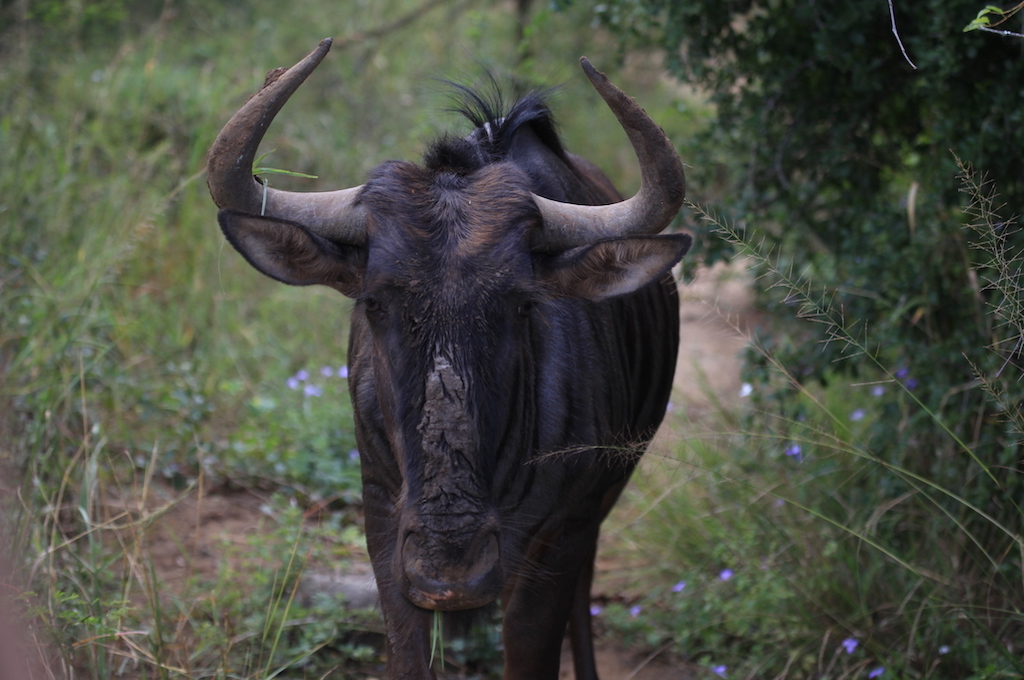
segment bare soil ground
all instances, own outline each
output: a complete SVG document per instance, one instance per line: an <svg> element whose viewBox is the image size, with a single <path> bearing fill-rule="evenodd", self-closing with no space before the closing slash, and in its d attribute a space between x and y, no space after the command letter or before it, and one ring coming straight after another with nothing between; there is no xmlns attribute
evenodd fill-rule
<svg viewBox="0 0 1024 680"><path fill-rule="evenodd" d="M681 313L682 335L672 412L651 448L653 456L670 455L674 442L687 433L679 431L680 422L692 427L717 409L736 402L740 388L738 356L746 342L743 332L750 322L749 283L740 268L719 267L701 272L693 283L681 287ZM191 493L183 498L168 488L154 485L145 506L160 513L142 538L158 579L173 591L183 586L187 579L198 576L214 579L223 561L233 559L248 545L249 538L269 530L271 523L262 509L266 500L249 491ZM622 647L613 639L599 636L597 658L602 680L687 680L694 676L691 668L667 658L643 656ZM594 594L596 598L615 599L621 596L622 573L630 568L619 553L602 550L598 560ZM354 569L357 582L370 583L368 561ZM562 678L573 678L568 650L564 651ZM331 565L311 565L311 570L322 577L331 574Z"/></svg>

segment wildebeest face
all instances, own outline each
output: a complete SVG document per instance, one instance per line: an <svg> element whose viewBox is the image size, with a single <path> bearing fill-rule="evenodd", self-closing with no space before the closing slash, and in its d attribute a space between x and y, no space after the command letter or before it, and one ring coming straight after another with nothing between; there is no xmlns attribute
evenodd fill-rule
<svg viewBox="0 0 1024 680"><path fill-rule="evenodd" d="M535 295L528 238L538 214L520 174L510 167L491 166L466 176L446 171L432 172L407 164L388 164L367 183L362 200L367 209L369 245L364 278L357 300L356 314L364 320L369 331L369 362L376 399L391 448L402 473L401 489L393 489L399 521L392 571L405 581L402 590L414 604L433 609L459 609L480 606L496 598L504 580L500 525L492 487L504 433L516 413L514 402L523 389L528 320L524 313Z"/></svg>

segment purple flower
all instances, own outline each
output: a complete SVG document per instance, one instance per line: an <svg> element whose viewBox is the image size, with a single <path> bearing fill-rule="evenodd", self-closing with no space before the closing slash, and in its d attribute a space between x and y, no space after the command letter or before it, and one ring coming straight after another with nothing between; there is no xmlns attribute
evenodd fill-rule
<svg viewBox="0 0 1024 680"><path fill-rule="evenodd" d="M712 673L720 677L724 678L726 677L727 665L716 665L711 668Z"/></svg>
<svg viewBox="0 0 1024 680"><path fill-rule="evenodd" d="M287 381L287 385L290 389L294 390L298 389L300 383L297 378L293 376L294 377L289 377Z"/></svg>
<svg viewBox="0 0 1024 680"><path fill-rule="evenodd" d="M294 377L299 381L304 381L308 380L309 376L308 372L303 369L297 372Z"/></svg>
<svg viewBox="0 0 1024 680"><path fill-rule="evenodd" d="M869 672L868 677L870 679L880 677L884 673L885 669L884 667L879 667Z"/></svg>
<svg viewBox="0 0 1024 680"><path fill-rule="evenodd" d="M357 449L353 449L348 452L348 456L349 460L354 462L360 460L360 454Z"/></svg>
<svg viewBox="0 0 1024 680"><path fill-rule="evenodd" d="M880 397L884 395L886 390L882 385L877 385L872 388L871 393L874 397Z"/></svg>
<svg viewBox="0 0 1024 680"><path fill-rule="evenodd" d="M734 574L733 570L726 568L720 572L719 577L721 581L726 581L732 578Z"/></svg>
<svg viewBox="0 0 1024 680"><path fill-rule="evenodd" d="M338 377L343 378L349 378L349 369L347 365L338 368Z"/></svg>
<svg viewBox="0 0 1024 680"><path fill-rule="evenodd" d="M865 417L865 413L864 409L855 409L849 416L850 420L856 422L861 420Z"/></svg>
<svg viewBox="0 0 1024 680"><path fill-rule="evenodd" d="M597 616L602 613L603 609L600 605L591 605L590 612L591 616Z"/></svg>
<svg viewBox="0 0 1024 680"><path fill-rule="evenodd" d="M898 379L903 379L909 375L909 368L905 367L901 367L895 372L894 376Z"/></svg>
<svg viewBox="0 0 1024 680"><path fill-rule="evenodd" d="M320 373L325 377L330 377L334 375L334 369L329 366L325 366L321 368Z"/></svg>
<svg viewBox="0 0 1024 680"><path fill-rule="evenodd" d="M639 605L634 605L629 611L631 618L636 618L640 613L643 608Z"/></svg>
<svg viewBox="0 0 1024 680"><path fill-rule="evenodd" d="M304 389L304 395L311 397L317 397L321 396L322 392L321 388L315 385L311 384L307 384Z"/></svg>
<svg viewBox="0 0 1024 680"><path fill-rule="evenodd" d="M749 383L742 383L739 394L741 398L749 396L753 391L753 386Z"/></svg>
<svg viewBox="0 0 1024 680"><path fill-rule="evenodd" d="M684 590L686 586L686 582L681 580L675 584L672 588L672 592L678 593Z"/></svg>
<svg viewBox="0 0 1024 680"><path fill-rule="evenodd" d="M846 638L840 643L845 649L847 654L852 654L859 645L858 641L854 638Z"/></svg>
<svg viewBox="0 0 1024 680"><path fill-rule="evenodd" d="M909 378L904 381L904 386L908 391L912 391L916 389L919 385L918 381L914 378Z"/></svg>
<svg viewBox="0 0 1024 680"><path fill-rule="evenodd" d="M788 456L793 457L799 462L802 461L802 447L798 444L793 444L787 448L784 453Z"/></svg>

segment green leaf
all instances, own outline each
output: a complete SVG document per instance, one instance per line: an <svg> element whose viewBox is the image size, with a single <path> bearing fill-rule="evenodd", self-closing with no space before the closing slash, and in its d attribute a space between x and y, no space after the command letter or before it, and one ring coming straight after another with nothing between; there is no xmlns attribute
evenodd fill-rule
<svg viewBox="0 0 1024 680"><path fill-rule="evenodd" d="M967 32L977 30L982 27L990 25L990 19L986 16L980 16L971 22L971 23L964 27L963 32Z"/></svg>
<svg viewBox="0 0 1024 680"><path fill-rule="evenodd" d="M993 14L999 15L1000 19L1000 23L1008 18L1007 12L1013 13L1020 9L1021 6L1008 10L992 5L988 5L979 11L975 19L962 30L967 32L990 26L991 22L988 15Z"/></svg>

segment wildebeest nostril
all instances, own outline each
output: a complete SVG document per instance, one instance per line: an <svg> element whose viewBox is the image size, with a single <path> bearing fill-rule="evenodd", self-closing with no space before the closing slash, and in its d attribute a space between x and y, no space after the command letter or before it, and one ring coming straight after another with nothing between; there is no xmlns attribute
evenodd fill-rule
<svg viewBox="0 0 1024 680"><path fill-rule="evenodd" d="M447 610L464 609L482 606L492 601L497 595L503 580L500 563L500 543L496 531L486 530L458 541L424 531L409 532L402 545L402 565L408 582L407 595L414 604L431 609Z"/></svg>

